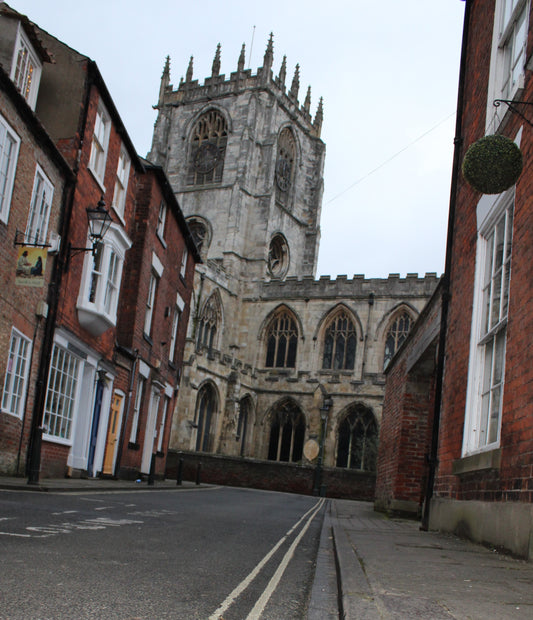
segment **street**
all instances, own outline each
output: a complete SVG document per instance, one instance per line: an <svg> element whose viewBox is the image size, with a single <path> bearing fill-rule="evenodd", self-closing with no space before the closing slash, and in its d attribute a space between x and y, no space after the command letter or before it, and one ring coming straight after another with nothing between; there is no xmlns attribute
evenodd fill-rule
<svg viewBox="0 0 533 620"><path fill-rule="evenodd" d="M104 492L90 492L65 494L0 491L0 544L2 563L0 619L116 619L241 620L246 619L279 620L304 618L312 581L323 513L323 500L302 496L243 489L221 488Z"/></svg>

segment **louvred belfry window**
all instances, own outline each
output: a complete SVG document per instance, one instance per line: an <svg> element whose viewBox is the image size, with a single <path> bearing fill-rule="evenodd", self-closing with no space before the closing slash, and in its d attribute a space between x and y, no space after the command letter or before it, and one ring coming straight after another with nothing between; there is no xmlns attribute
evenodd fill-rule
<svg viewBox="0 0 533 620"><path fill-rule="evenodd" d="M293 183L296 151L296 147L294 137L292 131L288 128L284 128L280 134L278 141L278 148L275 172L276 192L276 201L284 206L288 205L291 188Z"/></svg>
<svg viewBox="0 0 533 620"><path fill-rule="evenodd" d="M202 185L220 183L222 179L227 138L227 125L223 116L217 110L210 110L200 117L192 131L187 181L187 185Z"/></svg>

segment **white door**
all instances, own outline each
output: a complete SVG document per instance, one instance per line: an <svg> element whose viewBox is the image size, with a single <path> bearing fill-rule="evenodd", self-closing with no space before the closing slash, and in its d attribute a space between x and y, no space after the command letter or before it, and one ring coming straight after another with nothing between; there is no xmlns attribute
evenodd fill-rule
<svg viewBox="0 0 533 620"><path fill-rule="evenodd" d="M154 443L156 432L156 427L160 398L160 392L158 389L152 388L147 419L146 424L142 458L141 467L141 472L147 474L148 474L150 470L151 458L154 451Z"/></svg>

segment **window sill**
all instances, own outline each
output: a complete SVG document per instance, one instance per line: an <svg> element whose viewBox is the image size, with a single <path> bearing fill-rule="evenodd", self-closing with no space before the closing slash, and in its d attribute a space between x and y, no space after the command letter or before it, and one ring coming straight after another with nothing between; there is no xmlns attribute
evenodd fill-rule
<svg viewBox="0 0 533 620"><path fill-rule="evenodd" d="M501 448L490 450L467 456L453 461L452 466L452 474L459 476L474 472L490 470L499 470L501 462Z"/></svg>
<svg viewBox="0 0 533 620"><path fill-rule="evenodd" d="M143 339L147 342L148 342L150 346L153 346L153 341L151 337L148 334L144 333L143 334Z"/></svg>
<svg viewBox="0 0 533 620"><path fill-rule="evenodd" d="M58 437L43 433L42 437L42 441L59 444L67 446L72 446L72 440Z"/></svg>
<svg viewBox="0 0 533 620"><path fill-rule="evenodd" d="M140 449L140 445L137 443L129 442L127 447L131 450L137 451Z"/></svg>

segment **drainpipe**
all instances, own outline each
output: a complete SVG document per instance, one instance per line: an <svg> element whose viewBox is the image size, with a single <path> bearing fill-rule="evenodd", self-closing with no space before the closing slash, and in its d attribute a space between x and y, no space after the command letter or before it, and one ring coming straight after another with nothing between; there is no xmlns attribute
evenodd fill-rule
<svg viewBox="0 0 533 620"><path fill-rule="evenodd" d="M68 243L77 177L79 169L79 156L73 168L74 181L67 180L63 189L62 206L59 227L61 238L61 245L53 266L48 292L47 302L49 307L48 315L45 324L37 377L31 423L30 437L27 454L26 471L28 478L28 484L36 485L39 481L39 475L41 463L41 450L42 427L49 371L61 291L61 285L66 263L68 259ZM81 153L87 120L87 115L93 79L90 70L85 85L86 90L84 104L78 128L80 139L77 153Z"/></svg>
<svg viewBox="0 0 533 620"><path fill-rule="evenodd" d="M451 260L452 260L455 213L457 198L457 190L463 142L463 111L466 76L466 61L470 16L472 0L466 0L464 18L459 78L453 164L452 171L448 225L444 276L443 274L442 282L441 315L436 376L434 411L430 452L428 458L429 468L426 489L424 507L420 529L427 532L429 526L430 510L430 505L434 490L435 475L438 462L438 456L440 421L445 354L447 324L450 294Z"/></svg>
<svg viewBox="0 0 533 620"><path fill-rule="evenodd" d="M47 302L49 309L45 324L35 390L34 403L31 420L30 435L26 460L26 473L28 477L27 484L34 485L38 484L41 464L41 452L42 426L46 395L50 361L51 357L61 289L61 283L68 250L68 238L74 193L74 184L69 181L64 186L62 202L62 212L60 225L61 237L61 247L53 265L50 283L48 289Z"/></svg>

